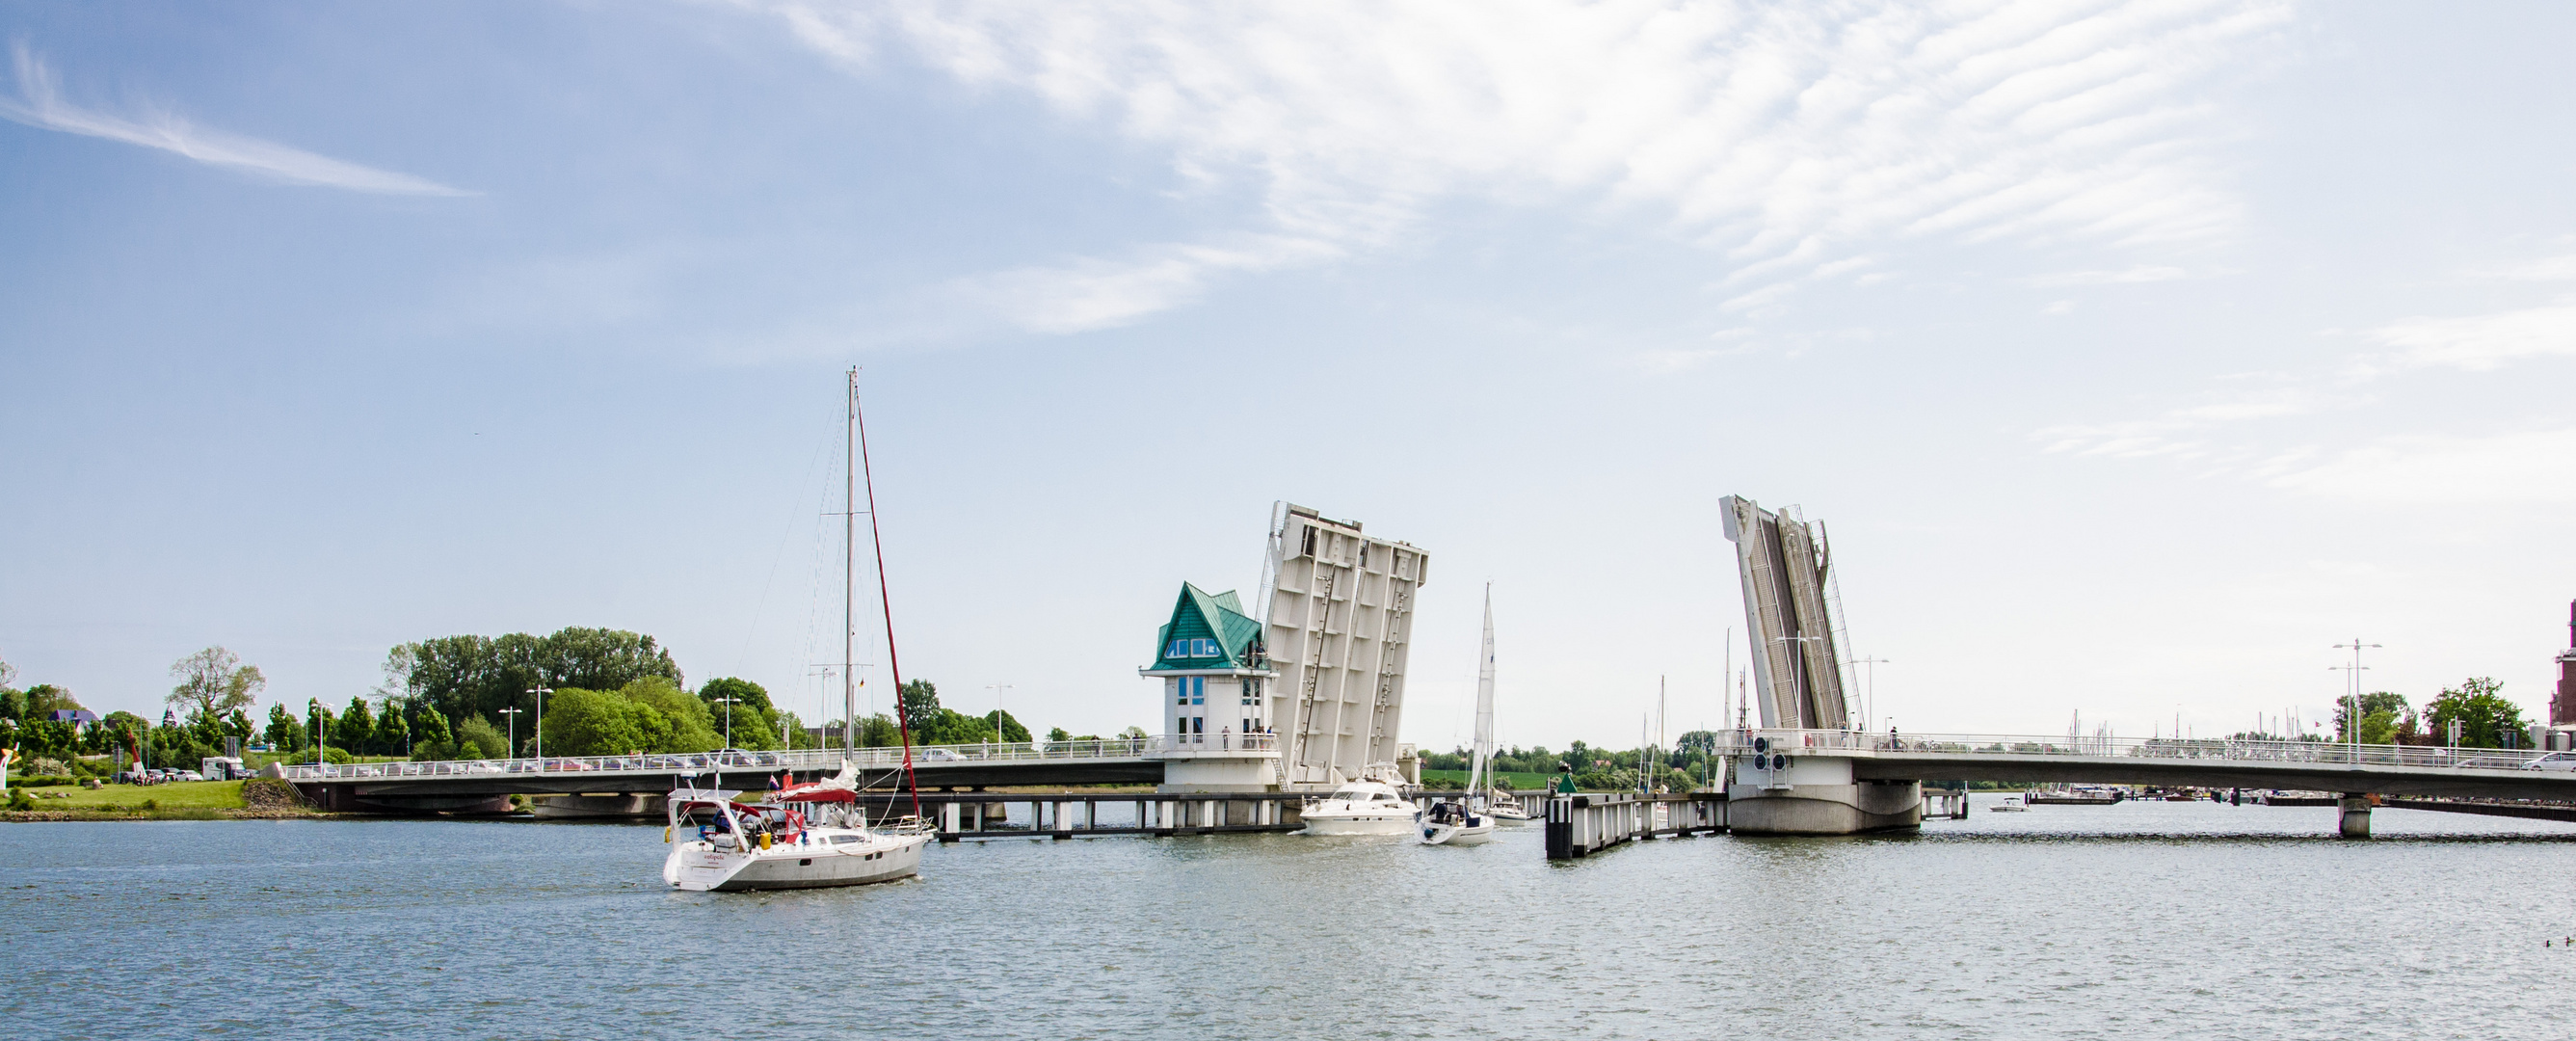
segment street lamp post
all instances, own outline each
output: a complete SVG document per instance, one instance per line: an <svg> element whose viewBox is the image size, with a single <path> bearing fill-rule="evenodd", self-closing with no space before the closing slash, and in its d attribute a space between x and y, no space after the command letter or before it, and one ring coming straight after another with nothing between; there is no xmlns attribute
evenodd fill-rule
<svg viewBox="0 0 2576 1041"><path fill-rule="evenodd" d="M736 697L727 696L713 699L725 705L725 746L729 748L733 747L730 725L731 705L742 700Z"/></svg>
<svg viewBox="0 0 2576 1041"><path fill-rule="evenodd" d="M513 759L517 758L517 747L515 743L515 716L525 711L512 707L506 707L496 711L507 716L508 738L509 745L505 757Z"/></svg>
<svg viewBox="0 0 2576 1041"><path fill-rule="evenodd" d="M2367 670L2361 663L2361 651L2366 648L2376 649L2382 645L2363 643L2357 635L2351 643L2335 645L2336 649L2350 649L2353 653L2352 665L2330 667L2330 671L2348 671L2349 681L2346 734L2351 761L2358 763L2359 729L2361 718L2361 709L2359 701L2361 682L2360 672Z"/></svg>
<svg viewBox="0 0 2576 1041"><path fill-rule="evenodd" d="M546 688L541 685L528 691L536 698L534 725L534 746L540 772L545 769L542 747L542 708L544 695L553 692L551 688Z"/></svg>
<svg viewBox="0 0 2576 1041"><path fill-rule="evenodd" d="M996 691L996 709L994 722L997 746L1004 746L1008 743L1004 730L1002 701L1004 692L1011 689L1010 685L997 683L987 687Z"/></svg>

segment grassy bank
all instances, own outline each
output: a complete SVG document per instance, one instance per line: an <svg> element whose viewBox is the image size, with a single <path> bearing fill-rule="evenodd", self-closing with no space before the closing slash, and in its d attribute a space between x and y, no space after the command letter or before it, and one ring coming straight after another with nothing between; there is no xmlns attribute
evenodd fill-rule
<svg viewBox="0 0 2576 1041"><path fill-rule="evenodd" d="M1545 788L1554 780L1554 775L1535 773L1501 773L1496 775L1497 781L1503 786L1518 790L1535 790ZM1468 770L1422 770L1419 774L1426 787L1440 781L1463 786L1467 779Z"/></svg>
<svg viewBox="0 0 2576 1041"><path fill-rule="evenodd" d="M19 822L75 821L277 819L323 816L302 806L282 781L176 782L151 786L111 785L98 789L63 787L24 789L30 799L26 809L0 811L0 821ZM245 785L264 785L274 788L259 799L246 798Z"/></svg>

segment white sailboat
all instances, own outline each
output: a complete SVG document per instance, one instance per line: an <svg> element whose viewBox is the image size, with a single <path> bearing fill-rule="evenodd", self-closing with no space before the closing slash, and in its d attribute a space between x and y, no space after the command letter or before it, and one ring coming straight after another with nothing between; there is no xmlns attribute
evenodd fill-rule
<svg viewBox="0 0 2576 1041"><path fill-rule="evenodd" d="M1493 718L1495 651L1489 583L1486 595L1473 755L1464 804L1437 803L1422 822L1422 843L1429 845L1473 846L1490 841L1497 821L1486 803L1491 782L1488 770L1493 749Z"/></svg>
<svg viewBox="0 0 2576 1041"><path fill-rule="evenodd" d="M855 768L845 760L838 776L792 786L756 804L734 802L734 792L690 790L671 794L668 809L671 835L678 840L667 857L663 877L674 888L690 891L729 891L847 886L895 880L917 874L923 850L932 837L917 828L871 829L858 808L859 789Z"/></svg>
<svg viewBox="0 0 2576 1041"><path fill-rule="evenodd" d="M669 885L685 891L726 891L851 886L917 875L923 851L932 838L922 824L908 725L897 712L904 753L901 777L912 798L913 813L889 826L872 827L860 805L861 787L857 768L845 757L836 776L785 786L759 803L736 803L737 792L684 788L667 796L666 860L663 875ZM844 721L845 753L855 753L857 734L850 642L853 629L856 479L868 475L867 505L875 544L881 603L888 599L881 539L876 536L876 510L854 368L849 374L846 402L850 450L845 471ZM888 662L898 689L902 688L889 602L885 611Z"/></svg>

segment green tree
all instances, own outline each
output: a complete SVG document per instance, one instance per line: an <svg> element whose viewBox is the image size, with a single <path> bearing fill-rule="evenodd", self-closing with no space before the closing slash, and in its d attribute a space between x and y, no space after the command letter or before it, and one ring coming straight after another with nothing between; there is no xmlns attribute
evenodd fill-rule
<svg viewBox="0 0 2576 1041"><path fill-rule="evenodd" d="M1001 742L1017 744L1030 742L1032 738L1031 732L1022 724L1006 712L998 709L978 719L988 731L996 732Z"/></svg>
<svg viewBox="0 0 2576 1041"><path fill-rule="evenodd" d="M1116 734L1119 739L1133 740L1146 738L1150 736L1141 726L1130 725Z"/></svg>
<svg viewBox="0 0 2576 1041"><path fill-rule="evenodd" d="M550 697L543 727L549 754L576 756L612 755L638 751L666 751L673 730L669 719L654 707L634 701L617 692L600 692L574 688L560 688Z"/></svg>
<svg viewBox="0 0 2576 1041"><path fill-rule="evenodd" d="M541 687L616 691L639 679L659 677L679 686L685 679L668 651L647 635L621 630L570 627L542 637L518 632L500 636L458 635L398 645L390 650L384 670L388 692L419 698L451 719L498 712L502 708L534 709L532 690Z"/></svg>
<svg viewBox="0 0 2576 1041"><path fill-rule="evenodd" d="M49 720L54 711L77 710L84 708L69 689L50 684L36 684L23 691L24 705L22 718L31 722Z"/></svg>
<svg viewBox="0 0 2576 1041"><path fill-rule="evenodd" d="M887 713L874 713L860 719L858 734L859 746L869 748L899 747L903 741L903 735L895 719Z"/></svg>
<svg viewBox="0 0 2576 1041"><path fill-rule="evenodd" d="M455 742L446 718L433 708L423 707L418 711L414 721L414 740L415 758L450 758L455 750Z"/></svg>
<svg viewBox="0 0 2576 1041"><path fill-rule="evenodd" d="M671 731L663 747L646 750L689 753L711 751L723 746L717 722L708 711L706 703L680 689L675 680L659 676L649 676L629 683L618 690L621 695L631 701L653 707L670 722Z"/></svg>
<svg viewBox="0 0 2576 1041"><path fill-rule="evenodd" d="M920 733L936 721L941 708L934 684L926 679L915 679L902 685L898 695L898 710L905 725L914 731L916 740L922 743L935 743L920 737Z"/></svg>
<svg viewBox="0 0 2576 1041"><path fill-rule="evenodd" d="M710 713L721 733L730 707L733 746L753 750L768 750L781 747L773 706L764 688L751 681L728 677L709 680L700 689L697 696L708 705Z"/></svg>
<svg viewBox="0 0 2576 1041"><path fill-rule="evenodd" d="M256 694L267 686L264 677L256 666L241 664L237 656L221 646L212 646L183 658L171 666L170 673L180 681L164 699L169 705L187 710L189 720L219 719L229 713L247 709L254 704Z"/></svg>
<svg viewBox="0 0 2576 1041"><path fill-rule="evenodd" d="M1054 747L1064 745L1074 740L1069 731L1059 725L1050 729L1047 735L1047 743L1049 747Z"/></svg>
<svg viewBox="0 0 2576 1041"><path fill-rule="evenodd" d="M374 714L363 696L353 697L346 710L340 716L333 733L335 742L355 755L374 754L377 746Z"/></svg>
<svg viewBox="0 0 2576 1041"><path fill-rule="evenodd" d="M2402 696L2388 692L2376 692L2362 695L2359 700L2360 716L2359 741L2366 744L2392 744L2398 731L2400 720L2412 717L2410 706ZM2354 698L2348 696L2338 699L2334 715L2335 736L2338 741L2351 740Z"/></svg>
<svg viewBox="0 0 2576 1041"><path fill-rule="evenodd" d="M374 733L375 744L381 755L406 756L411 752L412 737L400 704L396 702L388 702L378 719Z"/></svg>
<svg viewBox="0 0 2576 1041"><path fill-rule="evenodd" d="M2501 683L2491 678L2478 677L2465 680L2459 689L2445 689L2427 704L2423 713L2430 734L2438 739L2447 737L2450 723L2457 719L2462 725L2461 745L2465 747L2505 748L2508 737L2517 744L2523 743L2521 733L2525 728L2521 707L2501 696Z"/></svg>
<svg viewBox="0 0 2576 1041"><path fill-rule="evenodd" d="M305 747L308 737L304 724L288 711L283 704L272 705L264 735L273 749L282 753Z"/></svg>

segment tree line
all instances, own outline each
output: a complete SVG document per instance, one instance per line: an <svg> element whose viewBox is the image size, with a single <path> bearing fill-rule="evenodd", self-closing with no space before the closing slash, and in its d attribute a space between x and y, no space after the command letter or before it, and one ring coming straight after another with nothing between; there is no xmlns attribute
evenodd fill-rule
<svg viewBox="0 0 2576 1041"><path fill-rule="evenodd" d="M15 670L0 661L0 746L16 747L23 759L62 766L88 756L191 769L227 745L265 743L275 759L348 762L358 758L493 759L534 754L540 741L549 757L704 752L726 747L760 750L840 746L844 739L842 720L809 726L752 680L719 676L691 689L668 649L648 635L623 630L572 627L551 634L459 635L396 645L387 653L381 684L336 705L319 698L272 703L261 720L252 715L268 682L260 670L221 646L205 648L176 662L162 722L119 710L87 724L52 719L57 710L84 711L70 690L47 683L17 689ZM970 715L940 706L934 683L918 678L905 684L896 701L916 745L1031 741L1030 728L1007 712ZM878 712L855 721L860 747L893 747L902 741L901 728L893 715ZM1049 741L1098 739L1054 728Z"/></svg>

